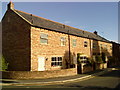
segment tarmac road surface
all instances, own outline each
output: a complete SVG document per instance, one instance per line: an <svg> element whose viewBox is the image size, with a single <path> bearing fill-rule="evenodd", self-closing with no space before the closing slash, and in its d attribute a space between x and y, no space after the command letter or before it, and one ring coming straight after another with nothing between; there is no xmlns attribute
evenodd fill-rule
<svg viewBox="0 0 120 90"><path fill-rule="evenodd" d="M120 71L119 69L117 70L113 70L104 74L90 78L85 79L76 81L74 82L60 83L56 84L58 83L51 85L33 85L35 84L31 85L33 84L29 85L11 86L3 86L3 88L68 88L72 89L70 88L76 89L74 88L79 88L79 90L120 90Z"/></svg>

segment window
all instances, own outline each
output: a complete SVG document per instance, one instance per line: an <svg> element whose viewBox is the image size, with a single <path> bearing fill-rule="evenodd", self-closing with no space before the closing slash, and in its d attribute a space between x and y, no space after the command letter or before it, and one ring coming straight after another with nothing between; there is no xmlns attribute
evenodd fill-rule
<svg viewBox="0 0 120 90"><path fill-rule="evenodd" d="M101 43L100 45L100 49L102 49L103 48Z"/></svg>
<svg viewBox="0 0 120 90"><path fill-rule="evenodd" d="M97 55L102 55L99 53L97 53Z"/></svg>
<svg viewBox="0 0 120 90"><path fill-rule="evenodd" d="M110 46L110 50L112 50L112 46Z"/></svg>
<svg viewBox="0 0 120 90"><path fill-rule="evenodd" d="M96 53L93 53L93 55L96 55Z"/></svg>
<svg viewBox="0 0 120 90"><path fill-rule="evenodd" d="M61 46L65 46L66 45L66 41L65 37L61 37Z"/></svg>
<svg viewBox="0 0 120 90"><path fill-rule="evenodd" d="M48 44L48 35L46 34L41 33L40 36L40 43L43 44Z"/></svg>
<svg viewBox="0 0 120 90"><path fill-rule="evenodd" d="M87 41L84 41L84 47L87 47L88 43Z"/></svg>
<svg viewBox="0 0 120 90"><path fill-rule="evenodd" d="M77 46L76 45L76 39L73 39L72 42L73 47Z"/></svg>
<svg viewBox="0 0 120 90"><path fill-rule="evenodd" d="M104 47L107 51L107 45L106 45Z"/></svg>
<svg viewBox="0 0 120 90"><path fill-rule="evenodd" d="M96 44L94 42L93 44L93 49L95 49L96 48Z"/></svg>
<svg viewBox="0 0 120 90"><path fill-rule="evenodd" d="M80 59L81 63L87 63L87 57L85 56L80 56Z"/></svg>
<svg viewBox="0 0 120 90"><path fill-rule="evenodd" d="M51 60L51 66L62 66L62 57L52 57Z"/></svg>

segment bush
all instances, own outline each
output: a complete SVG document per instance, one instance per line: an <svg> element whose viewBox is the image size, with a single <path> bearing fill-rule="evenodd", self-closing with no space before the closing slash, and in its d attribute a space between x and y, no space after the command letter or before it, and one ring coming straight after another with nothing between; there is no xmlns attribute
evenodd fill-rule
<svg viewBox="0 0 120 90"><path fill-rule="evenodd" d="M80 59L80 55L82 54L78 53L77 54L77 63L80 64L81 63Z"/></svg>
<svg viewBox="0 0 120 90"><path fill-rule="evenodd" d="M106 57L105 53L101 52L103 53L101 54L103 63L106 63Z"/></svg>
<svg viewBox="0 0 120 90"><path fill-rule="evenodd" d="M93 63L96 62L92 59L94 58L88 57L88 60L91 65L93 65Z"/></svg>
<svg viewBox="0 0 120 90"><path fill-rule="evenodd" d="M99 63L103 63L103 61L101 57L102 56L96 55L95 58L96 62Z"/></svg>
<svg viewBox="0 0 120 90"><path fill-rule="evenodd" d="M8 64L3 56L1 56L0 59L0 70L2 71L6 71L8 68Z"/></svg>

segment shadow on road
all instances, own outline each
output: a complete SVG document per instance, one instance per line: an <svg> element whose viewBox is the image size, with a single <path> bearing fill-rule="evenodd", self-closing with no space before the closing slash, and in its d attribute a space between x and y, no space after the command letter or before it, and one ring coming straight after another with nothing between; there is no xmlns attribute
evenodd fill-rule
<svg viewBox="0 0 120 90"><path fill-rule="evenodd" d="M71 85L63 86L65 85L59 85L56 87L53 86L54 88L62 88L66 87L67 88L72 88L70 89L75 88L73 89L77 88L75 89L79 88L79 90L120 90L120 84L118 84L116 88L110 88L106 87L92 86L88 86L74 85L75 84ZM48 87L49 87L49 86L48 85ZM46 86L46 88L47 88L47 87ZM52 87L52 86L51 86L51 87Z"/></svg>
<svg viewBox="0 0 120 90"><path fill-rule="evenodd" d="M103 77L101 76L106 77L115 77L120 78L120 70L114 70L112 71L102 75L98 75L100 76ZM119 80L120 82L120 79Z"/></svg>
<svg viewBox="0 0 120 90"><path fill-rule="evenodd" d="M1 80L3 81L0 81L2 83L17 83L19 82L11 81L7 81Z"/></svg>

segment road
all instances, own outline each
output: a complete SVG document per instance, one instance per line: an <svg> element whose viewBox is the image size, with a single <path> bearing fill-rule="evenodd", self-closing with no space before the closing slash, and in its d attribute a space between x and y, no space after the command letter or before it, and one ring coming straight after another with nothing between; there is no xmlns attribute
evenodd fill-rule
<svg viewBox="0 0 120 90"><path fill-rule="evenodd" d="M96 76L92 78L87 79L80 81L71 82L59 84L51 85L39 85L35 86L37 85L25 86L27 85L21 86L3 86L3 88L79 88L79 90L120 90L120 70L114 70L112 71L107 73L99 76Z"/></svg>

